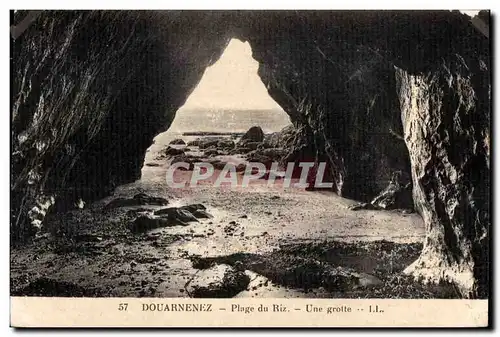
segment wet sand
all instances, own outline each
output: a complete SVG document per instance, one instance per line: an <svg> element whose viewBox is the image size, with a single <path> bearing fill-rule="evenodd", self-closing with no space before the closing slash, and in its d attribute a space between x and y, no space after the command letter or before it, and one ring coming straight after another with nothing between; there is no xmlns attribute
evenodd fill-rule
<svg viewBox="0 0 500 337"><path fill-rule="evenodd" d="M424 236L423 222L418 215L394 211L348 210L356 202L338 196L329 191L306 191L302 188L284 188L280 185L253 184L246 188L215 187L210 184L204 184L194 188L174 189L168 187L164 178L169 162L157 154L167 144L155 143L147 154L145 162L156 166L144 166L141 180L120 187L109 197L77 210L49 217L46 222L49 233L32 244L11 250L11 289L14 294L56 296L131 296L182 297L190 296L189 287L202 272L207 275L207 282L211 282L211 268L221 264L240 269L251 280L231 295L237 297L384 297L400 285L400 297L453 296L446 291L417 285L401 274L402 270L417 258ZM141 207L153 211L166 206L137 206L102 209L106 204L119 197L130 198L139 193L166 198L170 207L201 203L214 218L200 219L187 225L158 228L139 234L130 232L130 223L136 215L133 210ZM375 277L378 285L373 287L347 286L330 287L323 281L326 269L331 274L331 268L344 268L348 273L361 274L363 280ZM241 161L241 157L233 156L230 160ZM195 262L206 261L202 268ZM311 279L313 269L319 271Z"/></svg>

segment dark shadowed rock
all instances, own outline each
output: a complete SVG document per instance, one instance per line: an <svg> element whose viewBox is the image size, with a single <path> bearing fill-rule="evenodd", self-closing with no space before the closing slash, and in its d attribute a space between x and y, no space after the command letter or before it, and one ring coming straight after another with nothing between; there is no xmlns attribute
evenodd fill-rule
<svg viewBox="0 0 500 337"><path fill-rule="evenodd" d="M225 140L223 138L219 137L209 137L200 139L198 146L201 149L205 149L212 148L217 149L219 141Z"/></svg>
<svg viewBox="0 0 500 337"><path fill-rule="evenodd" d="M248 147L240 147L238 146L230 151L229 150L229 154L235 155L236 154L245 154L249 152L253 151L253 149Z"/></svg>
<svg viewBox="0 0 500 337"><path fill-rule="evenodd" d="M175 139L170 142L169 144L174 145L186 145L186 144L184 140L179 138L180 139Z"/></svg>
<svg viewBox="0 0 500 337"><path fill-rule="evenodd" d="M205 206L201 204L190 204L192 205L187 205L180 207L175 207L163 208L155 211L153 215L159 215L163 216L165 215L169 217L176 217L183 221L187 222L192 221L198 222L197 218L210 218L212 217L206 210Z"/></svg>
<svg viewBox="0 0 500 337"><path fill-rule="evenodd" d="M361 203L350 206L349 209L354 211L359 210L386 210L399 209L409 211L413 210L412 185L408 177L401 178L401 172L395 172L388 186L377 196L369 203Z"/></svg>
<svg viewBox="0 0 500 337"><path fill-rule="evenodd" d="M364 210L378 210L379 208L374 205L370 203L358 203L348 207L348 209L353 211Z"/></svg>
<svg viewBox="0 0 500 337"><path fill-rule="evenodd" d="M217 148L225 150L229 149L233 149L235 146L235 144L233 140L227 139L222 139L217 142Z"/></svg>
<svg viewBox="0 0 500 337"><path fill-rule="evenodd" d="M281 161L283 157L285 157L288 153L288 151L282 148L259 148L259 149L255 151L255 154L271 158L272 160L277 162Z"/></svg>
<svg viewBox="0 0 500 337"><path fill-rule="evenodd" d="M187 146L199 146L200 143L202 139L201 138L197 138L197 139L190 141L188 141Z"/></svg>
<svg viewBox="0 0 500 337"><path fill-rule="evenodd" d="M190 171L194 169L195 162L196 163L202 161L203 158L199 156L195 156L183 153L174 157L171 162L171 164L178 163L187 163L188 168L186 168ZM179 170L185 170L187 169L184 167L178 167Z"/></svg>
<svg viewBox="0 0 500 337"><path fill-rule="evenodd" d="M264 133L262 129L258 126L253 126L241 137L240 142L244 141L259 142L259 143L263 141L264 139Z"/></svg>
<svg viewBox="0 0 500 337"><path fill-rule="evenodd" d="M156 167L160 166L160 164L152 162L148 162L150 163L146 163L145 165L151 167Z"/></svg>
<svg viewBox="0 0 500 337"><path fill-rule="evenodd" d="M162 217L154 216L149 214L147 215L141 215L134 220L131 224L130 230L134 233L140 233L144 232L158 228L169 227L181 225L186 226L189 224L186 222L184 222L175 217Z"/></svg>
<svg viewBox="0 0 500 337"><path fill-rule="evenodd" d="M250 140L243 140L239 142L238 141L238 145L237 149L246 148L253 150L255 150L263 143Z"/></svg>
<svg viewBox="0 0 500 337"><path fill-rule="evenodd" d="M246 288L250 282L250 278L242 271L238 271L229 265L219 264L207 269L202 270L197 273L190 282L186 283L186 289L190 297L199 298L229 298L233 297Z"/></svg>
<svg viewBox="0 0 500 337"><path fill-rule="evenodd" d="M249 162L257 163L261 163L265 165L267 169L271 166L274 160L271 157L264 155L257 151L253 151L249 153L248 153L245 159Z"/></svg>
<svg viewBox="0 0 500 337"><path fill-rule="evenodd" d="M216 149L207 149L209 150L205 150L204 153L205 156L210 157L219 155L221 153Z"/></svg>
<svg viewBox="0 0 500 337"><path fill-rule="evenodd" d="M168 147L161 151L161 155L162 154L168 157L169 156L174 156L182 154L184 154L184 151L185 150L176 148L169 146Z"/></svg>
<svg viewBox="0 0 500 337"><path fill-rule="evenodd" d="M395 172L387 188L382 191L379 195L372 200L371 204L378 208L383 209L413 209L412 185L408 178L406 179L406 183L402 180L400 172Z"/></svg>
<svg viewBox="0 0 500 337"><path fill-rule="evenodd" d="M131 227L132 232L138 233L162 227L180 226L186 226L193 222L199 222L198 219L205 219L210 218L213 216L207 212L205 206L201 204L193 204L185 206L164 208L154 211L153 214L143 214L137 217L132 224Z"/></svg>
<svg viewBox="0 0 500 337"><path fill-rule="evenodd" d="M272 133L265 136L264 142L268 147L277 148L290 148L293 143L293 139L296 133L295 127L291 125L284 127L281 131Z"/></svg>

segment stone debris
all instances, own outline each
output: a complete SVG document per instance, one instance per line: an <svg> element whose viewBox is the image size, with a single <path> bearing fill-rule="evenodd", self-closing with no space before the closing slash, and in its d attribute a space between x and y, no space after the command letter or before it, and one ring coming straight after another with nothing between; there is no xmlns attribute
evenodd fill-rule
<svg viewBox="0 0 500 337"><path fill-rule="evenodd" d="M213 216L207 212L205 206L201 204L193 204L180 207L172 207L164 208L154 211L151 215L151 213L142 214L133 221L131 227L131 231L137 233L151 230L157 228L177 226L186 226L193 222L199 222L199 219L205 219L210 218Z"/></svg>
<svg viewBox="0 0 500 337"><path fill-rule="evenodd" d="M253 126L241 137L240 142L245 140L249 140L255 142L263 142L264 140L264 133L262 129L258 126Z"/></svg>
<svg viewBox="0 0 500 337"><path fill-rule="evenodd" d="M169 146L168 147L161 151L160 153L165 156L169 157L170 156L174 156L182 154L184 154L184 150L182 149L176 148Z"/></svg>

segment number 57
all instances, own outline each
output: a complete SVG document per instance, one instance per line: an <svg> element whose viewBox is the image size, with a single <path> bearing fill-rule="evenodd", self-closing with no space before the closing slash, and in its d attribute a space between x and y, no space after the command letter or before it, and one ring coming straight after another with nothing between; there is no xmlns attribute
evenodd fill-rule
<svg viewBox="0 0 500 337"><path fill-rule="evenodd" d="M118 310L121 311L126 311L128 307L128 303L120 303L118 307Z"/></svg>

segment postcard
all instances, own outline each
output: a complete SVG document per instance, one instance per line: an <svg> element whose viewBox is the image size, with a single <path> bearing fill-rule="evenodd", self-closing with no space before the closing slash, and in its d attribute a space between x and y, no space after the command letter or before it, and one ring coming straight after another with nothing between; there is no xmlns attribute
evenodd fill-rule
<svg viewBox="0 0 500 337"><path fill-rule="evenodd" d="M491 194L490 139L492 64L490 10L11 10L11 134L10 285L11 327L489 327Z"/></svg>

